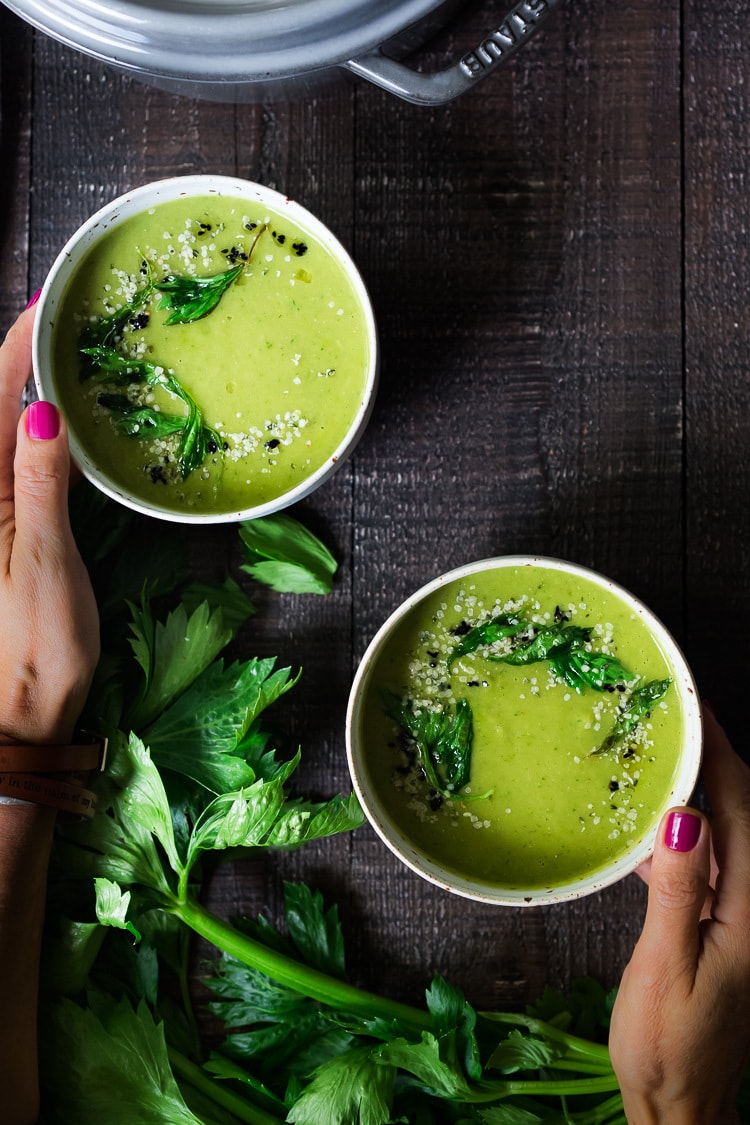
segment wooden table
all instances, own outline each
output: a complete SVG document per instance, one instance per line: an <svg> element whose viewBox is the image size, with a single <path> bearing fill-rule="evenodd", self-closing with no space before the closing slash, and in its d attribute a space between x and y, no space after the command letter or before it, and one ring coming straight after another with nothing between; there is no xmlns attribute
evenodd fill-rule
<svg viewBox="0 0 750 1125"><path fill-rule="evenodd" d="M176 173L215 171L259 180L297 198L328 223L352 252L371 288L382 337L382 384L371 425L352 460L297 513L333 547L342 565L329 598L283 596L253 589L259 612L242 637L241 654L271 654L304 668L303 679L276 715L290 742L304 748L299 788L320 797L350 787L344 752L344 712L353 671L375 629L406 595L443 570L492 554L531 552L564 557L599 569L639 594L671 627L686 649L701 686L743 749L750 610L749 422L750 222L750 56L745 3L728 0L719 9L703 0L568 1L510 65L447 108L412 107L364 83L346 84L306 102L237 106L187 100L147 87L36 34L2 9L2 274L0 323L6 327L38 286L63 242L92 210L132 185ZM210 892L219 910L278 913L282 879L305 878L341 905L353 981L417 1003L432 972L439 970L482 1006L518 1005L585 972L615 984L639 932L646 897L636 877L572 905L521 910L489 908L443 894L403 868L367 829L290 854L247 859L221 872ZM477 41L504 5L490 2L423 57L436 66ZM196 560L205 575L219 577L240 561L236 533L225 528L196 543Z"/></svg>

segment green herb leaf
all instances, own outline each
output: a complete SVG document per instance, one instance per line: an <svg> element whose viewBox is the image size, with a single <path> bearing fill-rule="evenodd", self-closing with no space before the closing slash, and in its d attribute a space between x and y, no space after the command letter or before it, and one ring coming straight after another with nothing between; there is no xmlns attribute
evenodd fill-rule
<svg viewBox="0 0 750 1125"><path fill-rule="evenodd" d="M56 1125L89 1125L104 1121L113 1125L204 1125L188 1108L172 1075L162 1025L155 1022L144 1002L135 1011L127 1001L99 996L95 1009L83 1009L71 1001L64 1000L45 1010L40 1026L41 1069L43 1085L48 1090Z"/></svg>
<svg viewBox="0 0 750 1125"><path fill-rule="evenodd" d="M133 402L126 396L109 393L100 393L97 397L97 403L111 412L114 416L112 420L115 428L126 436L152 440L156 438L166 437L184 430L186 423L186 417L167 414L152 407L140 405Z"/></svg>
<svg viewBox="0 0 750 1125"><path fill-rule="evenodd" d="M513 1104L503 1103L503 1104L479 1111L478 1119L485 1125L554 1125L563 1125L563 1118L558 1116L552 1117L547 1111L543 1110L543 1116L529 1109Z"/></svg>
<svg viewBox="0 0 750 1125"><path fill-rule="evenodd" d="M346 797L337 795L325 802L315 803L300 799L287 801L282 813L277 819L264 842L265 846L282 849L296 848L309 842L343 832L349 832L361 826L364 821L364 815L355 794L351 793Z"/></svg>
<svg viewBox="0 0 750 1125"><path fill-rule="evenodd" d="M575 978L566 992L546 986L541 997L534 1005L527 1007L528 1014L578 1036L592 1040L607 1037L617 989L605 990L601 983L589 976Z"/></svg>
<svg viewBox="0 0 750 1125"><path fill-rule="evenodd" d="M295 1074L308 1075L315 1067L350 1046L353 1037L331 1026L331 1017L323 1013L315 1002L284 986L229 954L223 954L218 964L218 975L206 983L219 998L209 1008L230 1029L277 1023L275 1028L263 1028L231 1035L224 1047L235 1059L259 1058L266 1073L275 1075L281 1065L292 1067ZM338 978L342 973L344 960L343 941L335 908L325 911L321 895L310 892L303 884L284 883L284 895L287 924L296 948L261 915L255 923L243 919L239 924L242 932L288 958L301 955L305 962L324 972L329 968Z"/></svg>
<svg viewBox="0 0 750 1125"><path fill-rule="evenodd" d="M291 1022L310 1014L312 1007L317 1012L311 1001L298 992L279 984L266 975L249 967L230 955L224 954L216 965L216 975L206 981L213 994L221 998L210 1003L210 1009L213 1014L220 1017L225 1027L231 1029L260 1024Z"/></svg>
<svg viewBox="0 0 750 1125"><path fill-rule="evenodd" d="M473 653L481 646L489 646L501 639L515 636L520 632L528 628L528 622L517 614L500 614L486 622L470 629L462 638L452 652L448 660L449 669L455 661L461 657Z"/></svg>
<svg viewBox="0 0 750 1125"><path fill-rule="evenodd" d="M575 626L565 626L566 617L557 611L553 625L534 624L516 615L502 614L470 630L452 652L448 662L449 668L456 659L484 645L488 646L503 638L512 638L514 642L509 652L485 652L484 656L491 661L521 666L548 660L553 673L566 684L581 694L587 686L599 691L624 691L627 684L636 679L636 675L627 670L615 656L607 653L590 651L591 629Z"/></svg>
<svg viewBox="0 0 750 1125"><path fill-rule="evenodd" d="M360 1125L386 1125L390 1120L390 1109L392 1104L395 1069L374 1059L369 1048L356 1048L331 1059L316 1070L313 1079L288 1113L287 1121L296 1125L351 1125L356 1122Z"/></svg>
<svg viewBox="0 0 750 1125"><path fill-rule="evenodd" d="M447 1057L471 1079L478 1080L482 1077L482 1067L475 1032L477 1017L475 1010L466 1000L461 991L444 980L440 975L436 975L426 993L427 1007L433 1017L441 1048L442 1058Z"/></svg>
<svg viewBox="0 0 750 1125"><path fill-rule="evenodd" d="M609 735L593 753L597 754L612 751L621 751L627 748L637 727L650 715L654 705L662 699L671 684L671 678L660 680L653 680L635 689L620 712Z"/></svg>
<svg viewBox="0 0 750 1125"><path fill-rule="evenodd" d="M452 1099L469 1099L472 1093L471 1088L463 1074L452 1064L441 1057L440 1042L436 1036L429 1032L423 1032L419 1043L410 1042L403 1038L398 1038L387 1044L374 1050L373 1054L379 1061L404 1070L413 1075L433 1093L437 1096Z"/></svg>
<svg viewBox="0 0 750 1125"><path fill-rule="evenodd" d="M187 421L183 427L181 440L177 452L177 458L182 477L185 479L204 462L207 452L207 443L204 430L202 414L195 403L191 399Z"/></svg>
<svg viewBox="0 0 750 1125"><path fill-rule="evenodd" d="M188 776L216 794L236 790L256 780L256 773L237 750L251 726L268 707L294 686L298 678L292 676L289 667L274 671L275 658L230 664L225 668L222 660L217 661L194 680L190 687L145 730L145 738L158 765Z"/></svg>
<svg viewBox="0 0 750 1125"><path fill-rule="evenodd" d="M312 892L305 884L284 882L285 916L289 935L307 963L320 970L342 980L345 975L344 943L336 904L325 911L321 892Z"/></svg>
<svg viewBox="0 0 750 1125"><path fill-rule="evenodd" d="M281 1022L256 1027L249 1031L234 1033L228 1037L222 1048L234 1059L244 1062L252 1061L270 1081L277 1080L282 1067L288 1076L307 1078L318 1066L351 1047L353 1041L351 1036L331 1026L329 1019L313 1001L303 999L293 1015ZM218 1015L223 1014L210 1004L209 1008Z"/></svg>
<svg viewBox="0 0 750 1125"><path fill-rule="evenodd" d="M167 326L190 323L202 318L215 309L224 293L239 276L244 268L242 264L209 277L200 277L172 275L154 283L154 288L163 295L158 308L173 310L165 322Z"/></svg>
<svg viewBox="0 0 750 1125"><path fill-rule="evenodd" d="M226 627L221 610L211 611L207 603L203 603L189 617L183 604L167 616L166 623L154 623L148 605L143 602L140 607L131 606L133 616L131 645L144 673L145 680L140 696L128 714L128 724L136 730L147 726L163 711L208 667L231 638L233 632Z"/></svg>
<svg viewBox="0 0 750 1125"><path fill-rule="evenodd" d="M203 1066L206 1071L217 1078L238 1082L243 1085L251 1087L253 1094L253 1100L258 1102L262 1107L283 1118L286 1114L286 1104L272 1092L267 1086L230 1059L213 1052Z"/></svg>
<svg viewBox="0 0 750 1125"><path fill-rule="evenodd" d="M79 348L86 357L79 377L83 382L94 373L98 366L87 353L89 349L102 347L111 350L119 340L128 323L143 306L151 295L152 285L150 281L138 289L131 300L112 313L96 319L85 326L79 336Z"/></svg>
<svg viewBox="0 0 750 1125"><path fill-rule="evenodd" d="M42 994L74 997L83 993L87 985L90 971L98 955L107 932L105 927L97 922L75 922L63 914L49 918L45 928L44 945L40 968L40 987ZM62 909L69 909L70 905L67 901Z"/></svg>
<svg viewBox="0 0 750 1125"><path fill-rule="evenodd" d="M194 829L189 845L187 867L192 867L200 851L217 851L229 848L258 846L262 844L281 810L285 797L282 782L278 778L268 782L259 780L235 793L223 793L209 804L201 815Z"/></svg>
<svg viewBox="0 0 750 1125"><path fill-rule="evenodd" d="M240 535L248 562L241 568L257 580L280 592L324 594L330 592L337 567L336 560L321 540L291 516L281 513L240 523Z"/></svg>
<svg viewBox="0 0 750 1125"><path fill-rule="evenodd" d="M112 809L121 824L141 828L148 836L156 839L168 858L172 871L179 873L182 867L177 851L169 803L160 774L153 762L149 751L138 736L131 732L127 742L127 750L115 764L117 769L112 772L121 787L112 802ZM159 880L155 889L160 889L163 880ZM151 855L151 850L147 849L146 855ZM134 839L133 843L137 846L139 842Z"/></svg>
<svg viewBox="0 0 750 1125"><path fill-rule="evenodd" d="M138 943L142 937L132 922L127 921L127 915L130 904L131 896L129 891L123 892L117 884L107 879L100 877L94 881L96 895L96 911L98 920L101 924L127 930Z"/></svg>
<svg viewBox="0 0 750 1125"><path fill-rule="evenodd" d="M487 659L516 666L521 666L538 662L549 658L554 651L566 643L568 630L555 626L532 625L527 627L534 633L529 641L522 641L508 654L489 654Z"/></svg>
<svg viewBox="0 0 750 1125"><path fill-rule="evenodd" d="M311 840L350 830L362 823L363 815L354 793L345 799L338 796L327 802L316 804L293 799L287 800L283 787L285 776L280 774L269 781L259 780L235 793L225 793L214 799L202 812L192 832L187 851L186 869L190 870L202 851L261 846L279 848L293 848ZM299 759L299 754L287 766L287 774L296 768Z"/></svg>
<svg viewBox="0 0 750 1125"><path fill-rule="evenodd" d="M169 803L161 777L141 741L133 734L128 738L119 731L109 742L107 773L98 776L95 783L99 797L99 813L89 825L67 825L59 850L69 875L85 881L100 877L114 881L122 888L153 892L159 902L172 900L174 882L170 870L179 873L182 869L177 854Z"/></svg>
<svg viewBox="0 0 750 1125"><path fill-rule="evenodd" d="M98 370L101 375L117 385L125 385L135 383L153 383L158 381L164 370L151 362L122 355L111 346L101 344L91 347L80 348L81 353L91 359L94 371Z"/></svg>
<svg viewBox="0 0 750 1125"><path fill-rule="evenodd" d="M473 730L473 716L470 705L466 699L459 700L453 713L449 709L415 712L413 707L388 690L382 690L381 695L385 711L411 738L417 749L420 764L431 787L445 799L461 799L460 790L468 784L470 777Z"/></svg>
<svg viewBox="0 0 750 1125"><path fill-rule="evenodd" d="M525 1035L516 1029L511 1031L508 1036L501 1041L492 1053L487 1062L487 1068L500 1070L504 1074L510 1074L520 1070L533 1070L550 1066L565 1053L561 1048L537 1038Z"/></svg>
<svg viewBox="0 0 750 1125"><path fill-rule="evenodd" d="M129 396L103 392L97 396L97 404L107 409L115 416L113 420L117 429L128 436L143 438L166 437L180 432L181 438L176 455L182 478L186 478L205 461L208 452L223 454L223 442L219 434L205 423L202 413L192 396L171 371L167 373L162 366L149 362L122 356L112 347L98 346L82 350L101 371L102 377L118 386L137 385L144 382L153 385L157 384L184 403L188 413L181 415L172 415L147 405L134 402Z"/></svg>
<svg viewBox="0 0 750 1125"><path fill-rule="evenodd" d="M606 653L587 651L587 645L590 639L590 630L570 627L563 631L564 644L556 649L550 656L550 665L554 673L568 685L581 694L586 686L599 691L624 690L627 683L637 678L634 674L628 671L616 657Z"/></svg>

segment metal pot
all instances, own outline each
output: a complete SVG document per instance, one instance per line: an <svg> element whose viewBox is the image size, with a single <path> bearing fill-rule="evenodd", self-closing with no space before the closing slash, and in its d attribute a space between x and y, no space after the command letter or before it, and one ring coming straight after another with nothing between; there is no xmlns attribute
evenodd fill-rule
<svg viewBox="0 0 750 1125"><path fill-rule="evenodd" d="M445 70L426 75L406 65L400 57L446 24L466 2L461 0L1 0L7 7L38 29L73 48L174 92L221 101L252 101L310 91L342 70L361 76L408 101L433 106L450 102L512 57L562 0L518 0L475 47Z"/></svg>

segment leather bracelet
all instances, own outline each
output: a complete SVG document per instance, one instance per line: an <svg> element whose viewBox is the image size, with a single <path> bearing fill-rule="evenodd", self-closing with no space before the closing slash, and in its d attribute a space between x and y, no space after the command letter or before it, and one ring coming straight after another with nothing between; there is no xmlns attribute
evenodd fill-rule
<svg viewBox="0 0 750 1125"><path fill-rule="evenodd" d="M96 795L76 780L76 774L87 773L94 769L102 770L106 762L107 738L85 734L79 743L58 745L46 744L0 743L0 797L10 798L12 804L17 801L36 803L56 808L71 815L92 819L96 810Z"/></svg>

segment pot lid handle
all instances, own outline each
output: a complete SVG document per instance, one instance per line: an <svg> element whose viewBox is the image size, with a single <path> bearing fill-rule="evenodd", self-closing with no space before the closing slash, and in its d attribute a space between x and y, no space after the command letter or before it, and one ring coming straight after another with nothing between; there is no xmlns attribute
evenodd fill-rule
<svg viewBox="0 0 750 1125"><path fill-rule="evenodd" d="M409 102L424 105L443 105L458 97L508 60L545 21L562 0L519 0L473 51L464 54L457 63L443 70L430 74L419 72L387 56L379 49L340 65Z"/></svg>

